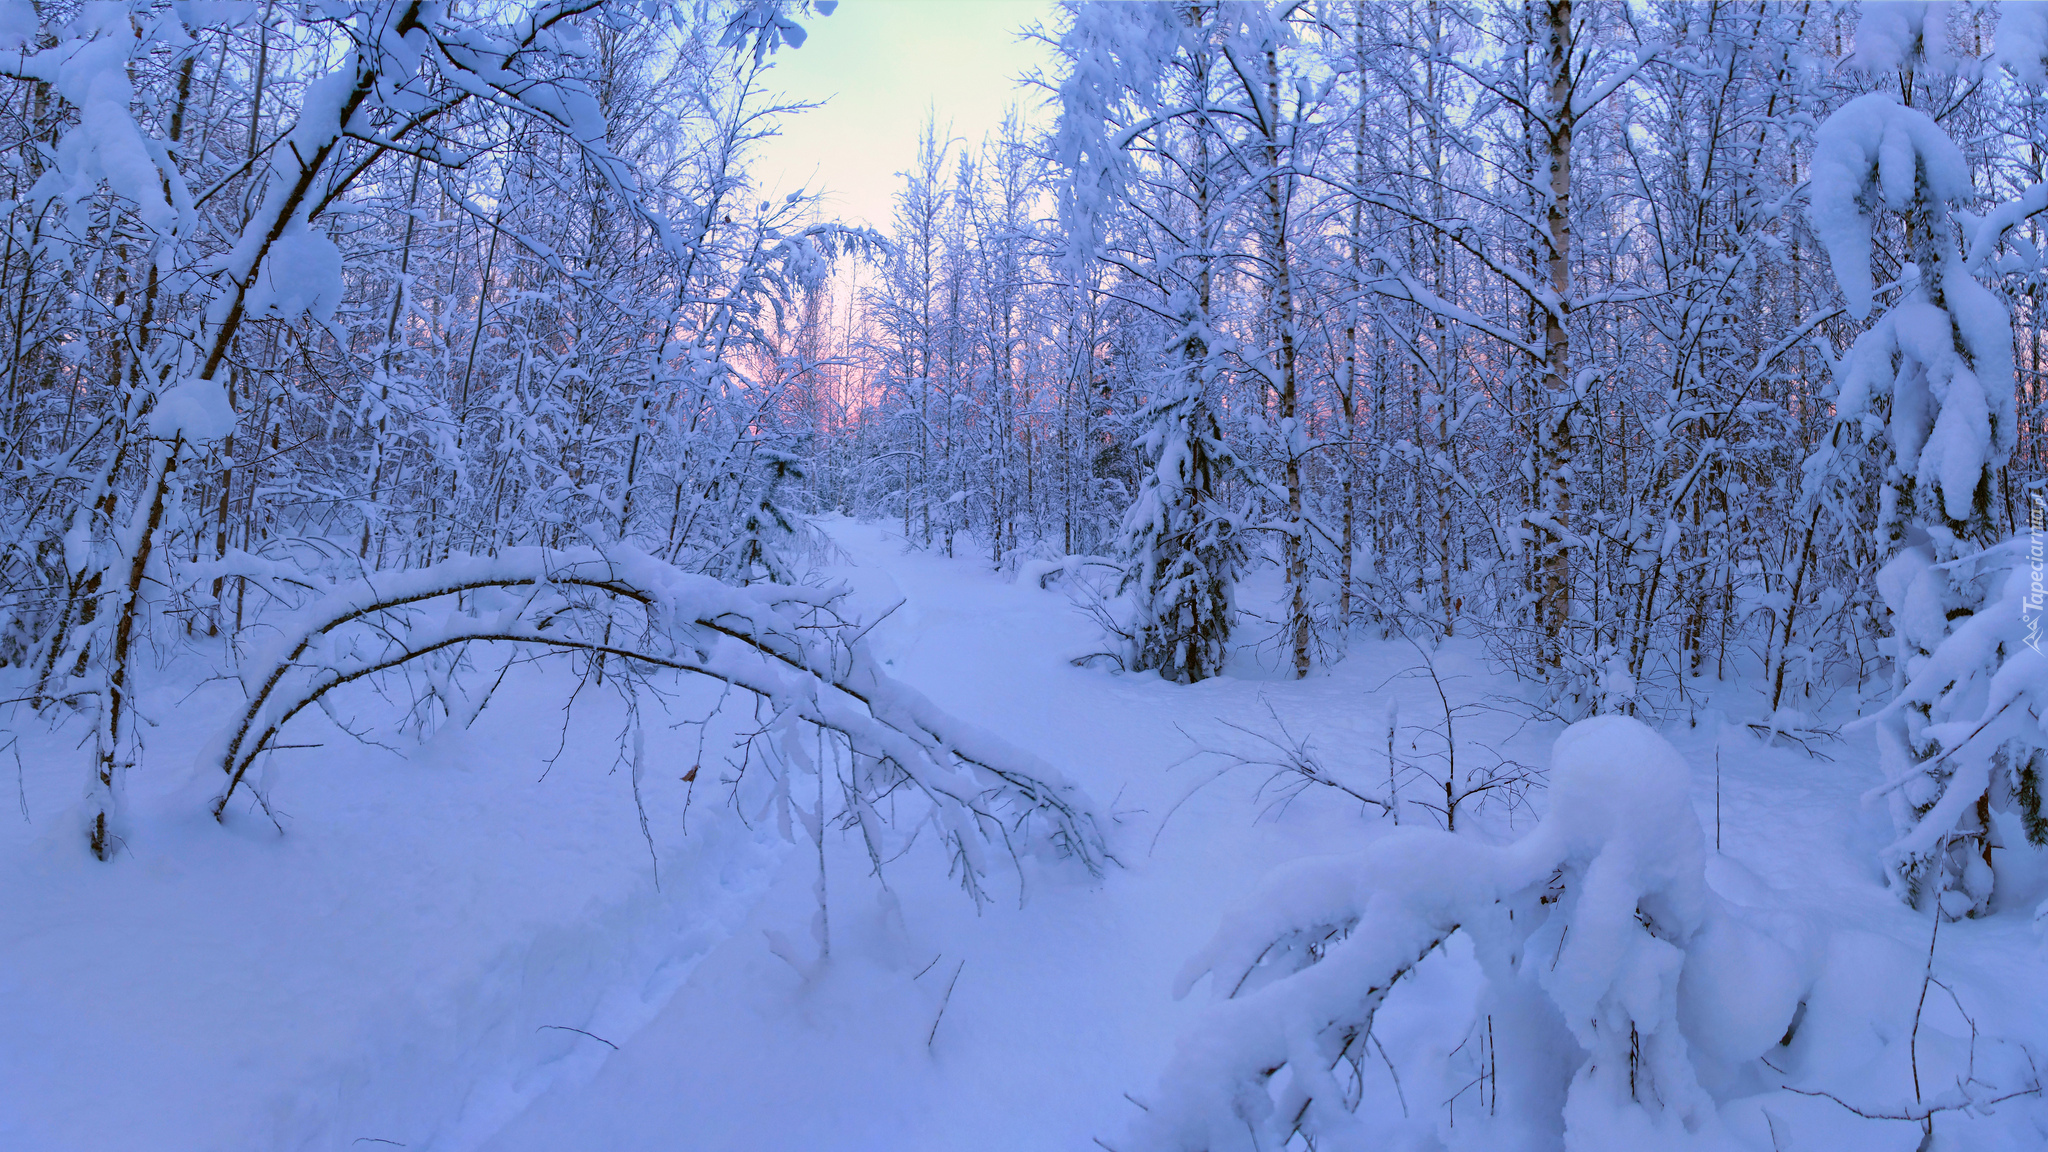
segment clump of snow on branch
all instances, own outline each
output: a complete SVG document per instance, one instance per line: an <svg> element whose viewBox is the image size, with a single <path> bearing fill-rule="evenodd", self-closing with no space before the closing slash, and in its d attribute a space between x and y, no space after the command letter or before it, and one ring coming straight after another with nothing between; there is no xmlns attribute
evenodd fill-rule
<svg viewBox="0 0 2048 1152"><path fill-rule="evenodd" d="M246 304L252 317L295 321L305 316L322 325L329 321L343 294L342 257L335 245L324 235L300 225L277 239L269 248Z"/></svg>
<svg viewBox="0 0 2048 1152"><path fill-rule="evenodd" d="M2032 86L2048 85L2048 5L2019 3L2002 5L1993 36L1994 58L2012 71L2021 83Z"/></svg>
<svg viewBox="0 0 2048 1152"><path fill-rule="evenodd" d="M1944 71L1952 69L1956 62L1949 50L1946 22L1950 5L1946 0L1866 0L1861 5L1854 37L1854 52L1849 63L1868 72L1884 72L1911 63L1923 63Z"/></svg>
<svg viewBox="0 0 2048 1152"><path fill-rule="evenodd" d="M1900 105L1895 97L1882 92L1867 94L1847 103L1823 124L1817 136L1811 170L1812 197L1809 218L1828 252L1849 311L1860 320L1870 315L1873 295L1871 272L1872 221L1869 204L1900 212L1910 211L1924 195L1943 202L1964 199L1971 190L1970 170L1959 148L1926 113Z"/></svg>

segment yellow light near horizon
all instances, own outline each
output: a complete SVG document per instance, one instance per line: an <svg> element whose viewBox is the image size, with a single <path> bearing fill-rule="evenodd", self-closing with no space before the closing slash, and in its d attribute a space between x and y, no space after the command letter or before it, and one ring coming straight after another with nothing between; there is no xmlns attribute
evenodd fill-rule
<svg viewBox="0 0 2048 1152"><path fill-rule="evenodd" d="M821 107L785 118L779 136L764 143L754 173L763 191L778 196L800 189L827 193L824 215L887 230L900 172L909 165L928 114L935 116L942 131L971 146L998 129L1007 110L1014 105L1034 123L1040 92L1017 84L1018 76L1049 63L1045 44L1017 37L1018 30L1053 16L1053 4L1040 0L846 0L829 16L810 16L804 46L777 52L768 83L796 100L823 102Z"/></svg>

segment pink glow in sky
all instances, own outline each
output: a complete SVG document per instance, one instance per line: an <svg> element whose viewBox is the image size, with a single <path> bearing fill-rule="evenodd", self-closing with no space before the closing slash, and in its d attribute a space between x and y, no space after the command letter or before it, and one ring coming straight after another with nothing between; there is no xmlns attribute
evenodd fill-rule
<svg viewBox="0 0 2048 1152"><path fill-rule="evenodd" d="M824 106L785 121L781 137L767 142L753 168L764 193L783 193L802 187L829 190L824 215L887 230L899 173L910 165L928 108L935 108L942 132L950 120L952 136L971 145L999 127L1005 108L1017 102L1031 118L1044 93L1015 83L1016 77L1047 62L1044 44L1017 39L1017 30L1053 15L1049 0L845 0L832 15L806 19L809 36L802 48L777 51L770 83L797 99L825 101Z"/></svg>

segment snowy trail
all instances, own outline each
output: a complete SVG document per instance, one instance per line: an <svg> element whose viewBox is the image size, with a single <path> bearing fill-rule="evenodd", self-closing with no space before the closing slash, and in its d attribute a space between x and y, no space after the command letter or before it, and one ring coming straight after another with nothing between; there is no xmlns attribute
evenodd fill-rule
<svg viewBox="0 0 2048 1152"><path fill-rule="evenodd" d="M699 824L697 841L662 837L673 879L657 892L622 779L611 774L602 706L586 707L565 756L539 780L557 740L566 677L514 671L476 727L415 744L385 731L386 749L356 744L318 717L292 728L293 760L266 770L264 788L286 833L239 805L223 828L205 814L211 771L194 767L193 751L229 711L230 685L164 686L145 708L164 722L131 792L132 835L113 863L94 862L79 845L76 765L63 732L24 731L26 820L6 825L0 851L0 1148L37 1152L96 1147L192 1152L348 1148L368 1138L421 1147L467 1147L500 1125L551 1078L597 1062L596 1046L566 1030L627 1031L643 1022L765 887L778 847L735 828Z"/></svg>
<svg viewBox="0 0 2048 1152"><path fill-rule="evenodd" d="M625 1045L588 1087L551 1093L487 1146L496 1150L666 1146L680 1133L699 1148L1036 1148L1077 1146L1122 1122L1122 1092L1160 1064L1186 1010L1166 997L1166 976L1198 943L1218 908L1286 850L1272 828L1238 820L1217 835L1162 839L1160 860L1145 859L1165 763L1185 754L1171 722L1203 723L1231 683L1177 695L1164 684L1131 684L1069 666L1064 657L1088 649L1089 627L1065 599L929 556L903 556L880 529L843 523L833 527L865 611L905 602L870 638L892 669L945 707L1051 760L1124 821L1111 835L1127 867L1097 886L1073 875L1040 871L1021 910L1012 896L977 914L932 858L917 852L887 872L902 916L885 915L877 887L847 843L832 846L833 962L825 975L809 982L768 951L761 929L796 931L808 914L810 864L793 852L774 892L749 925L709 957L658 1020Z"/></svg>
<svg viewBox="0 0 2048 1152"><path fill-rule="evenodd" d="M850 844L833 846L833 962L812 982L767 951L764 928L795 935L807 914L812 865L792 853L769 901L700 967L659 1018L625 1045L588 1085L558 1087L485 1146L494 1151L676 1147L712 1149L1037 1149L1093 1147L1091 1137L1120 1132L1134 1108L1123 1094L1144 1092L1203 999L1171 1000L1171 976L1212 931L1221 912L1277 863L1306 853L1350 851L1380 829L1351 805L1308 796L1274 819L1258 819L1260 769L1241 769L1195 792L1160 833L1161 816L1218 768L1212 760L1176 766L1199 741L1245 745L1222 721L1269 726L1264 704L1318 732L1325 747L1366 758L1382 706L1366 695L1404 660L1405 647L1388 644L1304 683L1229 678L1187 687L1071 667L1069 658L1098 648L1092 625L1063 594L1009 582L974 563L910 553L883 527L835 521L829 529L851 563L841 571L871 614L904 602L870 639L892 670L949 710L1000 734L1068 771L1113 821L1112 844L1124 866L1094 885L1067 874L1035 873L1025 906L1001 902L977 915L930 858L907 859L888 870L901 919L886 915Z"/></svg>

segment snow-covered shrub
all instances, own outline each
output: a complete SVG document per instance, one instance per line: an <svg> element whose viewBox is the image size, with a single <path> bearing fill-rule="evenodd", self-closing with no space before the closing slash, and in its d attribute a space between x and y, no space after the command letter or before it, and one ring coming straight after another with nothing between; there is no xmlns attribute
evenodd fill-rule
<svg viewBox="0 0 2048 1152"><path fill-rule="evenodd" d="M1492 1106L1520 1131L1562 1130L1566 1148L1661 1150L1716 1146L1726 1136L1711 1087L1731 1086L1785 1035L1803 990L1802 968L1792 951L1740 921L1706 885L1704 837L1690 802L1687 766L1667 742L1635 719L1608 715L1575 723L1555 742L1548 814L1532 833L1504 847L1433 829L1402 827L1355 856L1304 860L1277 871L1229 915L1210 943L1183 968L1175 989L1184 996L1204 975L1221 1002L1177 1051L1132 1138L1116 1142L1119 1152L1278 1149L1300 1135L1317 1148L1374 1147L1402 1121L1360 1112L1375 1017L1394 986L1458 934L1468 939L1484 978L1483 1010L1492 1016Z"/></svg>
<svg viewBox="0 0 2048 1152"><path fill-rule="evenodd" d="M1961 621L1985 609L1986 584L1965 569L1995 535L1990 511L1998 470L2010 455L2016 439L2011 323L2000 300L1973 277L1965 260L1956 209L1973 194L1970 168L1961 151L1932 118L1879 92L1849 102L1820 127L1815 146L1811 215L1851 314L1862 319L1873 309L1872 240L1881 208L1903 214L1910 250L1897 301L1871 324L1836 366L1836 419L1880 443L1882 475L1874 533L1879 556L1893 556L1879 578L1894 628L1894 679L1899 701L1880 722L1880 740L1901 838L1885 855L1891 881L1916 904L1941 875L1961 882L1968 899L1949 913L1983 911L1990 897L1986 778L1955 772L1954 743L1968 734L1956 727L1977 710L1971 694L1931 680L1927 664ZM1979 667L2000 656L1974 643L1938 665Z"/></svg>

